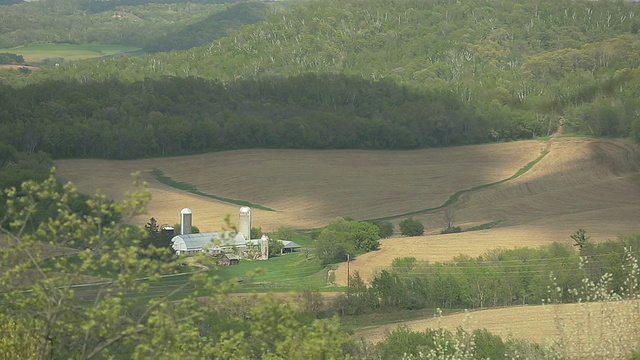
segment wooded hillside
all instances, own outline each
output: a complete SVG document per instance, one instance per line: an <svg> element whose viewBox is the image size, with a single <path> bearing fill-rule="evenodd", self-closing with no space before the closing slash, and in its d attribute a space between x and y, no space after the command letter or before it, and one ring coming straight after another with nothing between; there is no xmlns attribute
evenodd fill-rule
<svg viewBox="0 0 640 360"><path fill-rule="evenodd" d="M199 48L124 59L105 59L75 62L25 75L12 72L4 83L21 89L4 88L3 94L10 105L3 110L1 125L22 124L3 140L20 150L45 150L57 157L95 156L116 158L166 155L245 147L374 148L411 148L527 138L552 134L561 122L566 130L594 136L637 136L640 106L640 47L638 9L636 3L615 1L532 0L516 2L448 1L319 0L299 3L291 9ZM141 148L118 151L118 143L135 144ZM113 133L112 128L124 129L130 135Z"/></svg>

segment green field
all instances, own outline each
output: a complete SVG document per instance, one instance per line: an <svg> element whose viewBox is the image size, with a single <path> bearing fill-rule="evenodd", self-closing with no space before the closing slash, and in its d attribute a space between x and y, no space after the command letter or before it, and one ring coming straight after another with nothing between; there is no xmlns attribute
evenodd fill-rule
<svg viewBox="0 0 640 360"><path fill-rule="evenodd" d="M222 281L228 281L235 284L232 293L251 293L296 292L308 289L322 291L341 292L346 290L342 287L329 286L328 282L327 269L320 266L320 262L312 255L304 251L280 255L266 261L252 260L242 260L239 265L218 267L214 265L215 259L207 258L212 264L204 264L211 267L206 271L209 277L217 277ZM172 298L179 299L196 290L188 281L190 273L201 271L194 267L185 267L180 274L166 275L157 280L149 282L149 289L143 298L155 298L165 296L173 292ZM88 302L93 300L99 290L104 284L101 280L97 285L78 285L75 290L77 298ZM106 282L115 274L108 274L103 272L90 274L96 276L101 276ZM202 296L209 295L203 291ZM147 281L145 278L138 281Z"/></svg>
<svg viewBox="0 0 640 360"><path fill-rule="evenodd" d="M303 251L294 253L286 254L264 261L243 261L237 266L220 267L211 273L228 280L235 278L240 280L237 292L261 292L300 291L310 288L320 290L326 287L327 270L322 268L319 261L313 256L308 256ZM330 290L336 291L335 287Z"/></svg>
<svg viewBox="0 0 640 360"><path fill-rule="evenodd" d="M61 44L45 43L43 44L36 44L5 49L0 49L0 52L14 53L23 56L26 63L36 63L41 62L46 59L61 58L66 61L91 58L108 56L112 56L128 54L139 54L142 49L134 47L117 45L112 45L96 43L80 44Z"/></svg>

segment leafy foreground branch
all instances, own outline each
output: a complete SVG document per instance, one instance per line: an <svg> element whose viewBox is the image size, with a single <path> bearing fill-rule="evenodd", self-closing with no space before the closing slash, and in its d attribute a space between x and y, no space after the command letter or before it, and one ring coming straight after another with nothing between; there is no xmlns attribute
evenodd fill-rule
<svg viewBox="0 0 640 360"><path fill-rule="evenodd" d="M98 194L90 197L82 197L72 184L60 185L52 175L43 182L24 182L20 189L11 188L4 192L6 214L0 223L2 233L0 251L1 267L0 280L0 358L46 359L158 358L169 359L239 359L344 358L346 345L351 338L340 330L337 320L318 320L304 315L299 306L290 299L277 302L267 299L239 311L236 300L224 295L231 285L202 273L190 274L179 287L157 294L157 286L162 275L176 272L182 259L169 257L165 249L141 246L146 235L143 228L124 225L124 220L143 213L151 195L144 184L134 179L140 190L125 196L123 202L113 202ZM111 278L100 285L81 290L73 286L87 281L87 274L99 274ZM195 289L177 302L173 297L188 288ZM79 208L77 202L82 202L81 211L71 210Z"/></svg>

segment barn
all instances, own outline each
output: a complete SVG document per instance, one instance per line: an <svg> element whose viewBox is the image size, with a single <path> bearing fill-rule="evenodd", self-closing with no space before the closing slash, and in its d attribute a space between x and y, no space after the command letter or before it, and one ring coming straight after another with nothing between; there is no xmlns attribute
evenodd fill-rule
<svg viewBox="0 0 640 360"><path fill-rule="evenodd" d="M171 247L178 255L183 254L191 254L199 252L207 252L213 255L228 252L245 252L247 249L247 242L243 234L239 233L232 235L230 233L210 232L204 233L176 235L171 240Z"/></svg>
<svg viewBox="0 0 640 360"><path fill-rule="evenodd" d="M269 249L269 239L266 235L259 239L250 239L251 221L251 208L244 206L240 208L239 219L239 233L219 232L191 233L193 214L189 208L182 209L180 226L181 234L173 237L171 240L171 246L177 255L204 252L214 256L219 256L226 253L231 253L238 254L246 258L260 259L264 260L268 259ZM286 253L293 252L302 246L292 241L277 240L283 244L282 253Z"/></svg>

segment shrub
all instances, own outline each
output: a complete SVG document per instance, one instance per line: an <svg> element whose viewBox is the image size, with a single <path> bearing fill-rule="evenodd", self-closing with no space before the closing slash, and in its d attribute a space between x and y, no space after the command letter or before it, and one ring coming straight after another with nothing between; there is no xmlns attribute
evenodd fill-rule
<svg viewBox="0 0 640 360"><path fill-rule="evenodd" d="M378 228L373 224L367 222L355 221L348 221L343 218L336 218L326 227L322 231L316 241L316 253L322 264L324 265L332 263L346 261L348 256L352 257L358 253L362 253L374 250L379 247L379 241Z"/></svg>
<svg viewBox="0 0 640 360"><path fill-rule="evenodd" d="M485 359L497 359L504 358L507 348L501 337L492 333L485 329L477 329L473 331L473 337L475 345L475 354L476 358Z"/></svg>
<svg viewBox="0 0 640 360"><path fill-rule="evenodd" d="M295 235L295 230L294 232L293 228L287 227L279 227L277 231L274 233L270 235L270 236L275 238L279 240L286 240L291 241L293 240Z"/></svg>
<svg viewBox="0 0 640 360"><path fill-rule="evenodd" d="M388 221L377 221L373 223L378 227L379 231L379 234L380 238L388 238L394 235L394 224Z"/></svg>
<svg viewBox="0 0 640 360"><path fill-rule="evenodd" d="M252 227L250 231L250 235L251 239L259 239L263 236L263 232L261 228Z"/></svg>
<svg viewBox="0 0 640 360"><path fill-rule="evenodd" d="M399 227L402 235L409 236L418 236L423 235L424 231L424 227L422 223L418 220L412 218L408 218L400 222Z"/></svg>
<svg viewBox="0 0 640 360"><path fill-rule="evenodd" d="M458 233L462 232L462 230L460 226L455 226L447 229L443 229L441 232L441 234Z"/></svg>

